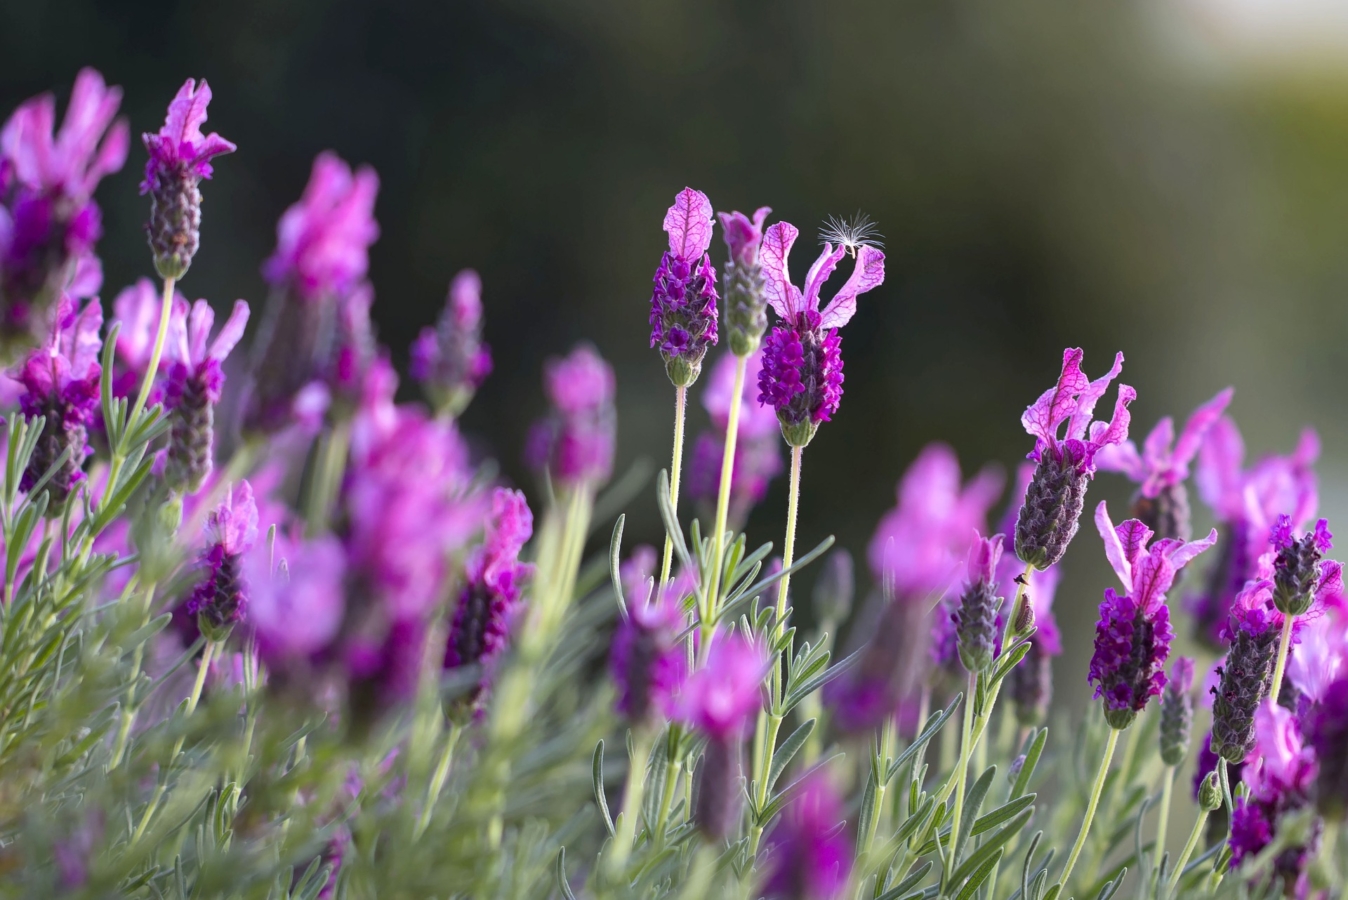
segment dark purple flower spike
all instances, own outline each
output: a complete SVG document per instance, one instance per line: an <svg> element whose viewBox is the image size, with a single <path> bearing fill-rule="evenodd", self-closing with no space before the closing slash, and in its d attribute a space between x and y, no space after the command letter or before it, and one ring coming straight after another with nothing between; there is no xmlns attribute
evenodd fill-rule
<svg viewBox="0 0 1348 900"><path fill-rule="evenodd" d="M686 188L677 195L664 220L670 248L663 256L655 274L649 319L651 330L650 346L660 350L669 377L676 387L686 387L694 383L700 374L702 362L709 347L717 343L718 301L716 275L708 254L714 225L713 208L706 195L691 188Z"/></svg>

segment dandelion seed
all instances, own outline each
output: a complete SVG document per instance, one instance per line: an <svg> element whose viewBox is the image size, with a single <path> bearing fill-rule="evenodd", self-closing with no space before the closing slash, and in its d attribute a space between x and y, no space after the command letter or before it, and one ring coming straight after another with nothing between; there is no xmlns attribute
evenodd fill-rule
<svg viewBox="0 0 1348 900"><path fill-rule="evenodd" d="M869 246L884 249L883 234L879 232L878 225L868 216L859 210L850 216L828 216L819 232L820 243L831 243L844 247L850 256L855 257L860 247Z"/></svg>

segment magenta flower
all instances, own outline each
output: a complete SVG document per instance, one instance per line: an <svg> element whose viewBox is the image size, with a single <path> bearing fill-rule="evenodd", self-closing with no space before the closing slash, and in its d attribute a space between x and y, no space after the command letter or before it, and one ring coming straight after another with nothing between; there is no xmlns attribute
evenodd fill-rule
<svg viewBox="0 0 1348 900"><path fill-rule="evenodd" d="M1233 388L1227 388L1197 409L1190 417L1176 442L1173 421L1169 416L1161 419L1148 436L1140 453L1132 441L1128 440L1101 448L1095 460L1099 469L1122 473L1140 486L1133 502L1133 515L1154 530L1158 536L1188 540L1191 534L1190 509L1184 482L1188 478L1190 464L1198 453L1208 431L1221 417L1233 394Z"/></svg>
<svg viewBox="0 0 1348 900"><path fill-rule="evenodd" d="M752 219L737 211L729 214L722 212L718 214L723 227L723 235L729 251L729 259L724 269L724 287L726 302L725 326L732 353L737 356L746 356L758 350L767 325L765 281L759 257L763 234L763 224L771 209L766 206L755 211Z"/></svg>
<svg viewBox="0 0 1348 900"><path fill-rule="evenodd" d="M346 556L337 540L331 536L299 541L279 533L274 552L276 563L272 566L269 553L252 553L245 556L244 574L249 590L249 621L255 633L262 658L274 672L299 675L314 665L320 656L334 644L341 628L346 608L345 592Z"/></svg>
<svg viewBox="0 0 1348 900"><path fill-rule="evenodd" d="M242 557L254 546L257 538L259 518L251 487L246 480L228 492L221 506L209 514L206 525L208 548L202 559L206 573L186 603L186 614L195 617L202 634L212 641L223 641L235 625L244 620L248 605L247 589L243 577Z"/></svg>
<svg viewBox="0 0 1348 900"><path fill-rule="evenodd" d="M1196 621L1199 637L1215 649L1222 646L1221 634L1233 601L1248 580L1255 578L1259 558L1268 548L1268 536L1279 515L1288 515L1294 527L1300 527L1312 519L1318 504L1318 486L1313 466L1319 454L1319 441L1313 429L1305 431L1291 456L1270 455L1261 459L1249 469L1243 469L1244 447L1239 430L1227 416L1214 423L1201 447L1195 479L1202 499L1212 510L1226 536L1219 559L1209 572L1207 584L1200 594L1187 600Z"/></svg>
<svg viewBox="0 0 1348 900"><path fill-rule="evenodd" d="M526 461L534 469L547 472L561 485L600 484L611 476L616 435L616 413L614 409L615 381L612 367L589 345L578 345L567 358L552 358L545 364L544 386L553 408L551 416L533 425L526 450Z"/></svg>
<svg viewBox="0 0 1348 900"><path fill-rule="evenodd" d="M650 346L659 348L669 376L676 387L687 387L697 380L707 349L718 342L716 275L708 254L714 223L711 204L706 195L691 188L684 188L667 212L663 226L668 235L670 249L663 256L655 275L649 320L652 329Z"/></svg>
<svg viewBox="0 0 1348 900"><path fill-rule="evenodd" d="M1319 810L1324 815L1341 821L1348 810L1348 678L1341 675L1324 687L1306 718L1306 736L1319 762L1316 792Z"/></svg>
<svg viewBox="0 0 1348 900"><path fill-rule="evenodd" d="M1299 641L1289 655L1286 668L1287 679L1295 688L1304 702L1313 705L1324 699L1332 684L1348 676L1348 616L1340 609L1330 608L1309 617L1299 634Z"/></svg>
<svg viewBox="0 0 1348 900"><path fill-rule="evenodd" d="M1212 750L1232 763L1244 760L1254 742L1255 711L1270 689L1276 654L1285 617L1272 603L1273 582L1267 577L1249 582L1233 603L1223 636L1230 646L1225 660L1218 670L1219 682L1213 693Z"/></svg>
<svg viewBox="0 0 1348 900"><path fill-rule="evenodd" d="M482 324L481 281L475 270L462 270L451 281L447 303L435 327L425 327L411 347L411 375L423 386L437 411L445 415L458 416L493 369L490 349L481 340Z"/></svg>
<svg viewBox="0 0 1348 900"><path fill-rule="evenodd" d="M1323 606L1326 597L1337 597L1343 594L1342 567L1337 561L1323 559L1323 554L1332 548L1332 537L1325 519L1319 519L1314 529L1298 538L1294 536L1290 517L1281 515L1271 533L1270 540L1276 554L1273 564L1273 602L1281 613L1296 616L1308 612L1314 603Z"/></svg>
<svg viewBox="0 0 1348 900"><path fill-rule="evenodd" d="M766 896L780 900L835 900L846 887L852 866L852 844L841 825L845 825L843 807L835 789L824 774L816 773L808 778L788 804L781 819L769 837L768 857L769 875L763 889Z"/></svg>
<svg viewBox="0 0 1348 900"><path fill-rule="evenodd" d="M0 132L0 325L13 332L42 326L42 317L33 317L66 293L77 300L95 295L102 281L101 266L91 250L101 234L101 212L91 197L101 178L122 168L129 148L129 131L124 119L113 122L121 100L121 88L107 87L99 73L88 67L77 75L62 125L55 131L55 99L48 93L32 99L17 108Z"/></svg>
<svg viewBox="0 0 1348 900"><path fill-rule="evenodd" d="M1101 378L1091 382L1080 368L1084 353L1079 347L1064 350L1062 371L1058 383L1027 408L1021 420L1027 432L1037 440L1029 456L1037 465L1018 518L1015 534L1016 553L1026 563L1043 570L1059 561L1078 528L1088 482L1095 474L1095 454L1103 448L1127 439L1129 420L1128 406L1136 396L1135 389L1121 384L1111 422L1092 422L1094 407L1122 369L1123 355L1117 353L1113 368Z"/></svg>
<svg viewBox="0 0 1348 900"><path fill-rule="evenodd" d="M856 263L851 276L828 303L821 308L821 289L848 250L825 242L823 251L809 271L803 292L790 282L787 259L799 231L789 223L779 222L767 228L760 251L767 300L781 319L764 343L763 367L759 378L760 404L771 405L777 413L786 442L795 448L807 445L821 422L829 421L838 408L842 394L843 371L838 330L854 316L858 296L879 286L884 278L884 253L873 247L862 246L856 250Z"/></svg>
<svg viewBox="0 0 1348 900"><path fill-rule="evenodd" d="M618 689L617 712L633 723L651 724L657 716L668 716L674 711L674 698L680 691L687 673L687 652L681 637L687 623L679 597L668 591L649 603L644 599L645 587L643 582L640 594L628 592L628 614L618 624L610 650L609 669Z"/></svg>
<svg viewBox="0 0 1348 900"><path fill-rule="evenodd" d="M1106 504L1102 501L1096 509L1096 524L1104 542L1106 555L1127 593L1120 597L1112 588L1106 589L1096 630L1095 647L1087 679L1095 688L1094 698L1104 698L1106 720L1116 729L1126 728L1152 697L1160 694L1167 682L1163 669L1173 636L1164 597L1180 570L1188 561L1217 543L1216 529L1205 540L1185 543L1174 539L1161 539L1149 545L1153 532L1138 520L1127 520L1116 528L1109 517Z"/></svg>
<svg viewBox="0 0 1348 900"><path fill-rule="evenodd" d="M519 553L532 534L532 514L522 492L497 487L492 497L491 513L482 543L471 552L466 565L465 580L452 620L443 660L446 670L476 663L484 668L479 690L484 692L490 683L492 665L506 649L513 624L523 600L523 588L533 571L533 566L519 562Z"/></svg>
<svg viewBox="0 0 1348 900"><path fill-rule="evenodd" d="M213 468L214 408L219 403L225 378L221 365L242 337L249 317L249 307L245 300L236 301L231 314L214 339L208 343L214 322L214 312L206 300L199 300L188 310L186 301L175 301L164 358L169 364L165 381L164 403L170 409L169 442L165 474L167 483L173 490L194 493L199 490Z"/></svg>
<svg viewBox="0 0 1348 900"><path fill-rule="evenodd" d="M69 297L62 299L55 310L56 321L46 344L31 351L16 376L23 388L19 401L22 414L31 421L40 418L45 419L45 426L21 480L21 489L28 492L67 450L69 455L43 487L49 498L47 516L59 516L75 488L85 478L82 467L88 453L86 425L99 407L99 396L102 311L98 300L91 301L80 311Z"/></svg>
<svg viewBox="0 0 1348 900"><path fill-rule="evenodd" d="M996 573L1002 553L1003 536L999 534L990 539L981 537L975 532L973 544L970 548L967 561L967 577L953 621L960 660L969 672L981 672L991 664L998 643L997 614L1002 598L997 595Z"/></svg>
<svg viewBox="0 0 1348 900"><path fill-rule="evenodd" d="M198 248L201 211L200 180L212 178L213 170L211 161L215 156L235 152L237 146L215 133L206 136L201 133L212 94L204 78L199 86L189 77L169 105L165 123L157 134L143 133L142 139L149 155L140 191L151 196L151 213L146 231L160 277L179 279L185 275Z"/></svg>

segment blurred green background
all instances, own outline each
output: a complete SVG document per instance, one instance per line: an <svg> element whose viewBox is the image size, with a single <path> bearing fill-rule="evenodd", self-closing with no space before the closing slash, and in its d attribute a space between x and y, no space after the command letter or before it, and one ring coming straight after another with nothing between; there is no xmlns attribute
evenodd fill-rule
<svg viewBox="0 0 1348 900"><path fill-rule="evenodd" d="M482 272L496 371L465 417L465 428L523 484L519 452L526 423L543 408L537 383L543 358L590 338L619 369L620 468L637 457L667 460L673 393L647 340L648 284L664 245L660 219L684 184L705 190L719 210L769 206L811 236L824 215L866 210L885 232L889 277L845 331L846 397L806 454L800 539L806 547L832 532L859 557L904 468L924 442L948 439L969 470L993 460L1010 468L1030 448L1017 417L1054 378L1064 345L1082 344L1093 376L1123 349L1139 438L1164 413L1181 415L1228 383L1238 388L1233 409L1253 452L1290 448L1303 422L1325 437L1321 508L1332 516L1347 507L1342 341L1348 332L1348 67L1333 61L1348 44L1348 24L1314 20L1314 0L1087 4L1033 0L918 0L826 3L590 0L480 2L301 0L113 4L91 0L0 3L0 97L4 110L49 87L64 95L80 65L91 64L124 89L133 132L155 129L185 76L206 76L216 92L209 125L240 145L207 186L202 249L183 288L191 297L264 299L259 263L273 248L275 219L301 192L313 155L328 147L381 173L380 238L371 258L379 329L401 364L414 333L435 316L452 273L468 265ZM1058 691L1081 698L1090 628L1108 572L1089 522L1071 553L1057 607L1071 650L1059 667ZM140 231L147 207L135 191L144 154L137 144L125 171L104 182L106 298L152 268ZM753 539L779 541L786 494L781 483L749 524ZM1111 498L1119 515L1130 490L1117 476L1101 475L1090 499ZM628 533L655 540L654 504L641 500ZM690 420L690 440L706 421L698 403Z"/></svg>

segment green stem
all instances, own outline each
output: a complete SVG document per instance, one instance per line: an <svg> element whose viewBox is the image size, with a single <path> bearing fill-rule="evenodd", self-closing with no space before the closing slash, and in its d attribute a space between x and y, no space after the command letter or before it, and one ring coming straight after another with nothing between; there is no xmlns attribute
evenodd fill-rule
<svg viewBox="0 0 1348 900"><path fill-rule="evenodd" d="M675 419L671 470L670 475L670 499L671 507L677 515L684 436L687 387L676 387ZM671 537L667 533L665 541L660 582L661 593L669 581L672 559L673 545Z"/></svg>
<svg viewBox="0 0 1348 900"><path fill-rule="evenodd" d="M673 803L673 798L676 791L681 765L677 760L670 758L665 767L660 805L656 826L656 841L658 845L663 840L667 830L668 820Z"/></svg>
<svg viewBox="0 0 1348 900"><path fill-rule="evenodd" d="M127 422L134 422L146 404L155 379L166 339L168 327L171 317L174 294L175 278L164 278L159 323L151 356L134 405L129 412ZM114 483L109 480L109 487Z"/></svg>
<svg viewBox="0 0 1348 900"><path fill-rule="evenodd" d="M1084 847L1099 801L1104 786L1120 733L1118 729L1110 728L1108 738L1088 803L1079 834L1073 846L1064 869L1058 881L1046 896L1045 900L1055 900L1068 884L1071 874Z"/></svg>
<svg viewBox="0 0 1348 900"><path fill-rule="evenodd" d="M462 729L457 723L451 723L441 757L429 783L426 800L413 836L418 839L424 834L430 823L434 808L446 782L454 754Z"/></svg>
<svg viewBox="0 0 1348 900"><path fill-rule="evenodd" d="M866 833L862 843L861 856L864 860L869 858L882 814L888 781L887 776L895 738L894 720L890 718L881 726L877 754L880 762L879 771L881 777L874 792L871 813Z"/></svg>
<svg viewBox="0 0 1348 900"><path fill-rule="evenodd" d="M1188 839L1177 861L1172 873L1165 893L1167 897L1174 895L1185 868L1197 845L1206 823L1209 814L1207 810L1200 807L1197 817Z"/></svg>
<svg viewBox="0 0 1348 900"><path fill-rule="evenodd" d="M964 706L960 748L955 774L954 803L952 818L950 846L946 855L946 879L952 875L956 864L956 851L959 837L972 736L973 715L977 677L977 673L969 672L966 693L963 701Z"/></svg>
<svg viewBox="0 0 1348 900"><path fill-rule="evenodd" d="M1159 814L1155 846L1154 864L1159 876L1159 871L1165 852L1169 817L1175 774L1175 767L1167 765L1165 771Z"/></svg>
<svg viewBox="0 0 1348 900"><path fill-rule="evenodd" d="M1289 614L1284 616L1284 622L1270 690L1269 699L1273 705L1277 705L1290 645L1290 640L1295 617Z"/></svg>
<svg viewBox="0 0 1348 900"><path fill-rule="evenodd" d="M335 424L322 435L315 463L313 476L310 483L305 512L308 534L313 537L327 530L345 470L350 441L350 422L344 421Z"/></svg>
<svg viewBox="0 0 1348 900"><path fill-rule="evenodd" d="M803 447L792 446L787 522L783 551L782 566L784 570L789 569L794 562L794 548L797 526ZM779 636L784 632L790 577L789 573L780 578L776 607L776 622L774 635Z"/></svg>
<svg viewBox="0 0 1348 900"><path fill-rule="evenodd" d="M651 748L651 741L642 728L633 733L633 743L618 830L612 845L612 851L608 860L610 877L620 879L637 835L637 823L640 819L644 793L646 770Z"/></svg>
<svg viewBox="0 0 1348 900"><path fill-rule="evenodd" d="M714 625L719 607L719 594L726 541L725 536L737 441L741 402L746 371L746 357L737 356L734 379L724 444L714 530L711 536L713 540L713 556L709 583L705 586L707 594L707 603L703 621ZM704 624L704 638L708 636Z"/></svg>

